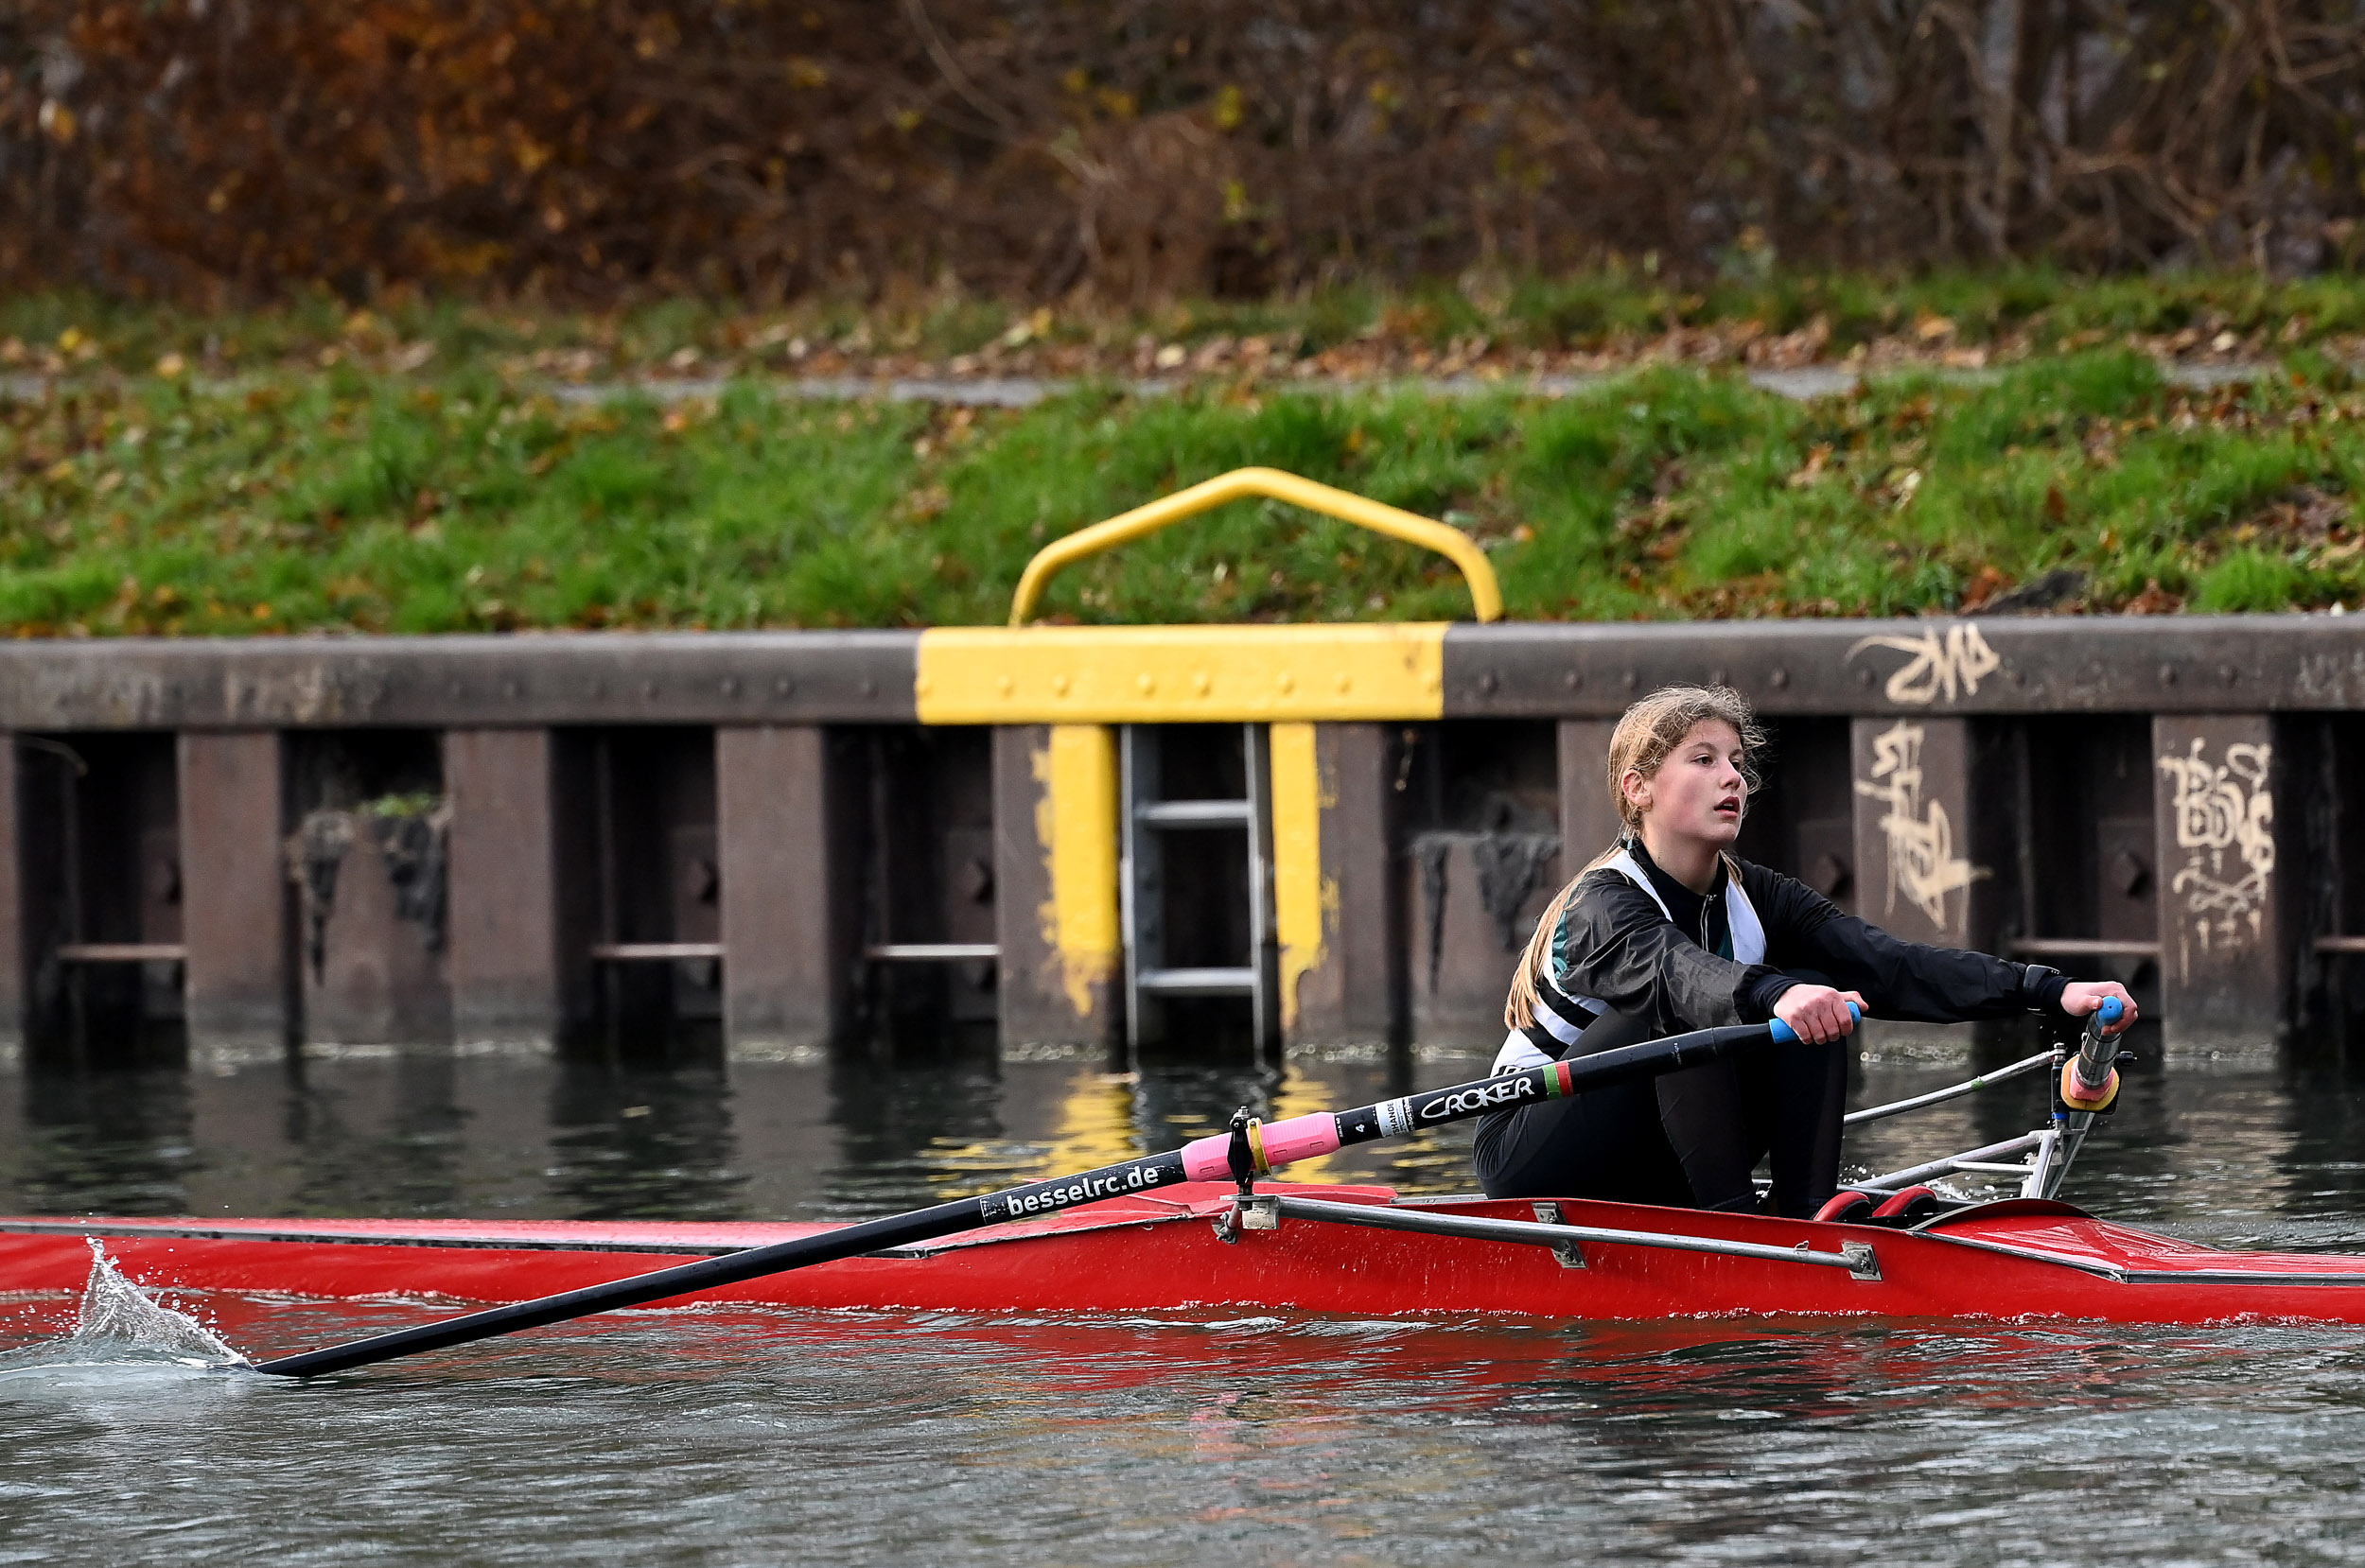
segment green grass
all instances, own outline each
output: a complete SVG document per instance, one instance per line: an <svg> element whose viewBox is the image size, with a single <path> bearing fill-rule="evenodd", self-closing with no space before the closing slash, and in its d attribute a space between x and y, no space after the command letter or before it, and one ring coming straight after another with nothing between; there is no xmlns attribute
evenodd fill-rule
<svg viewBox="0 0 2365 1568"><path fill-rule="evenodd" d="M2062 566L2088 574L2082 607L2259 611L2355 601L2365 591L2365 547L2350 505L2365 474L2365 395L2337 377L2192 393L2165 386L2147 357L2093 352L2030 360L1980 386L1911 375L1805 406L1761 392L1735 375L1677 368L1636 370L1568 398L1292 392L1234 384L1150 399L1089 390L1020 412L795 402L743 382L710 403L576 406L481 369L388 377L343 366L208 392L184 379L116 378L0 408L0 624L14 635L949 624L1000 621L1024 563L1047 540L1228 468L1269 463L1459 524L1489 549L1513 616L1529 618L1919 613L1955 609ZM1238 504L1098 559L1056 580L1047 613L1086 621L1453 618L1469 612L1457 574L1419 550L1277 505Z"/></svg>

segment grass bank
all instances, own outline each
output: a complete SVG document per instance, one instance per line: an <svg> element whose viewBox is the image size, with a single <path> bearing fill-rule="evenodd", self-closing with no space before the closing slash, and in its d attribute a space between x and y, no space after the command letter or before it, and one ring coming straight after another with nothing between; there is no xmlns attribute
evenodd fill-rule
<svg viewBox="0 0 2365 1568"><path fill-rule="evenodd" d="M1305 390L1235 380L1163 397L1088 390L1020 412L783 400L751 380L710 399L576 406L491 369L275 371L222 390L158 376L105 378L0 405L0 629L18 636L933 624L999 621L1025 559L1047 539L1232 466L1269 462L1462 525L1492 552L1513 616L1536 618L1916 613L1981 606L2018 587L2062 609L2262 610L2356 602L2365 591L2365 545L2350 503L2365 471L2365 391L2325 365L2203 392L2168 386L2151 358L2120 350L2030 358L1977 385L1908 372L1851 395L1799 405L1758 391L1730 370L1640 368L1563 398ZM1054 585L1050 612L1082 620L1419 618L1468 613L1451 569L1407 548L1275 506L1240 505L1077 569Z"/></svg>

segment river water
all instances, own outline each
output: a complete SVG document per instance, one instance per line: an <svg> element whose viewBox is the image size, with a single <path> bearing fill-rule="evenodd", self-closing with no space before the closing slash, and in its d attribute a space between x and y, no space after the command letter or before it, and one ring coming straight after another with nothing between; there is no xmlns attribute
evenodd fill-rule
<svg viewBox="0 0 2365 1568"><path fill-rule="evenodd" d="M1162 1320L702 1310L620 1315L302 1385L209 1367L202 1340L127 1334L119 1314L77 1333L78 1300L9 1295L0 1287L0 1561L1169 1563L1199 1556L1259 1562L2328 1562L2365 1559L2365 1346L2354 1332L2266 1326L2141 1330L1724 1320L1582 1326L1447 1315L1413 1322L1187 1315ZM872 1059L629 1071L516 1055L387 1054L81 1076L0 1071L0 1212L851 1218L1112 1159L1213 1129L1238 1103L1287 1115L1482 1074L1482 1057L1372 1051L1294 1059L1285 1073L1173 1070L1125 1080L1083 1060ZM2120 1114L2092 1142L2063 1194L2104 1213L2225 1245L2365 1248L2365 1086L2339 1072L2255 1059L2138 1066ZM148 1280L241 1352L270 1354L418 1320L426 1306L178 1297ZM2042 1090L2027 1080L1851 1137L1850 1160L1885 1169L2034 1125ZM1413 1144L1366 1146L1312 1175L1465 1191L1466 1128ZM1951 1082L1965 1062L1890 1051L1860 1067L1852 1098L1867 1104Z"/></svg>

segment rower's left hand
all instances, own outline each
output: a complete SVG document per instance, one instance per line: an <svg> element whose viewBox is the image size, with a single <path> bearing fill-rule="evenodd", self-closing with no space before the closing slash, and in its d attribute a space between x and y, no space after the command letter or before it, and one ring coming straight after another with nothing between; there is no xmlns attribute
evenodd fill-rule
<svg viewBox="0 0 2365 1568"><path fill-rule="evenodd" d="M2137 1015L2135 1003L2123 985L2116 982L2072 982L2065 985L2059 1001L2063 1010L2074 1018L2084 1018L2097 1010L2106 999L2117 998L2124 1007L2119 1022L2101 1031L2107 1037L2121 1034L2135 1021Z"/></svg>

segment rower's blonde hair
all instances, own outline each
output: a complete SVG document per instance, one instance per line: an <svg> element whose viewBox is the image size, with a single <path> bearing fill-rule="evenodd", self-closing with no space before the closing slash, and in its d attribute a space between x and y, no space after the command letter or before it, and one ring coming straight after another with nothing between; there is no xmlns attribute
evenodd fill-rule
<svg viewBox="0 0 2365 1568"><path fill-rule="evenodd" d="M1539 997L1538 986L1550 963L1553 935L1580 880L1616 856L1627 840L1639 834L1643 814L1622 788L1629 773L1649 780L1697 724L1719 720L1730 725L1742 740L1741 771L1747 790L1754 793L1761 784L1755 762L1766 738L1745 698L1728 687L1665 687L1637 701L1625 711L1613 731L1605 759L1606 784L1622 824L1620 840L1600 852L1560 889L1542 914L1515 972L1504 1010L1506 1027L1524 1030L1533 1023Z"/></svg>

